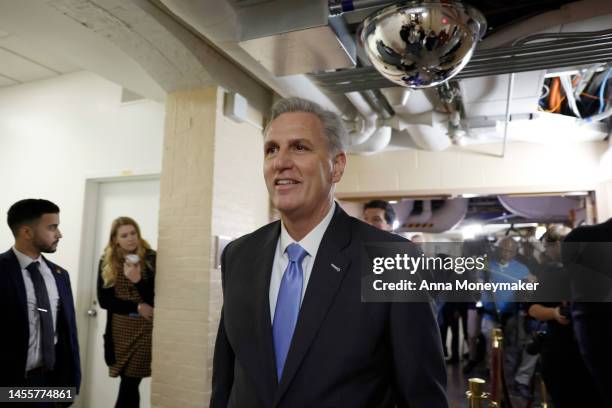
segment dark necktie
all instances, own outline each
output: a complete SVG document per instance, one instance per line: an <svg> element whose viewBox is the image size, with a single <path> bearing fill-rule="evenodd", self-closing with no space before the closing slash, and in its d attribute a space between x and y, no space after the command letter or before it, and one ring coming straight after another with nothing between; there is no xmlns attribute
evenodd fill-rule
<svg viewBox="0 0 612 408"><path fill-rule="evenodd" d="M39 268L39 262L33 262L25 268L30 272L30 276L33 284L37 302L37 307L40 315L41 331L41 347L43 359L43 367L48 370L53 370L55 361L54 330L51 307L47 290L45 283Z"/></svg>
<svg viewBox="0 0 612 408"><path fill-rule="evenodd" d="M289 261L282 278L277 299L273 323L273 333L278 381L280 381L287 356L298 317L300 306L303 284L303 271L301 263L305 256L309 253L297 243L292 243L287 247L286 251L288 255Z"/></svg>

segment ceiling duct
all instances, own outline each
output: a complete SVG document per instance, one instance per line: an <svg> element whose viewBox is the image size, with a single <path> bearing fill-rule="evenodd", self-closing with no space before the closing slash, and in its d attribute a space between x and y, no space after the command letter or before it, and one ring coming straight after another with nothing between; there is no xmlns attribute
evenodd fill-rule
<svg viewBox="0 0 612 408"><path fill-rule="evenodd" d="M583 204L580 197L547 196L543 197L516 197L501 195L497 197L502 206L511 213L522 217L526 219L534 219L534 220L550 218L555 218L566 219L571 212L584 218ZM583 219L577 221L582 221Z"/></svg>
<svg viewBox="0 0 612 408"><path fill-rule="evenodd" d="M399 203L394 205L397 214L408 214L410 215L399 218L400 225L399 232L418 232L439 233L447 231L451 229L462 221L467 214L469 199L465 198L445 199L439 207L434 206L431 199L422 201L422 209L418 214L414 212L415 205L414 200L403 200ZM407 207L406 209L401 207Z"/></svg>
<svg viewBox="0 0 612 408"><path fill-rule="evenodd" d="M449 119L447 114L437 112L432 110L418 115L406 115L398 114L384 123L401 132L407 132L410 136L413 142L420 148L424 150L436 151L440 151L450 147L451 143L448 132Z"/></svg>
<svg viewBox="0 0 612 408"><path fill-rule="evenodd" d="M574 66L585 63L612 61L612 33L598 31L609 27L609 14L612 8L606 0L554 1L570 5L560 8L551 4L537 8L540 12L549 10L555 18L547 18L548 14L525 20L519 24L528 26L521 33L500 28L505 25L512 30L519 16L533 14L530 0L479 2L478 6L494 27L472 56L471 60L453 79L474 78L469 81L461 81L460 98L443 103L435 87L414 91L385 79L373 66L364 66L365 51L358 53L355 39L365 18L380 14L393 3L409 8L417 4L445 6L459 1L323 0L159 0L171 10L247 70L283 96L303 96L341 113L353 130L351 152L365 153L377 150L391 137L391 148L417 145L426 150L439 150L450 146L449 135L456 142L479 143L500 141L499 116L506 105L504 79L498 74ZM516 119L519 114L532 114L537 111L544 71L526 81L525 74L517 75L510 117ZM554 144L567 136L535 126L541 117L537 120L513 121L508 124L508 140L523 140L526 133L540 140L555 136ZM577 36L546 38L512 47L505 45L528 34L546 31L586 31ZM356 91L367 105L366 116L355 119L357 110L345 95ZM418 22L423 30L432 29L439 35L439 30L431 25L436 13L423 14L421 9ZM438 35L435 46L425 37L421 52L441 51L438 47L446 40ZM597 27L583 21L600 14ZM406 45L400 35L401 24L390 33ZM404 36L417 35L417 17L412 32L404 30ZM499 11L496 6L515 10L514 16ZM594 124L580 125L580 136ZM392 126L393 130L376 131L381 126ZM416 114L424 114L417 122L411 122ZM460 138L462 131L469 131L466 137ZM309 75L282 76L293 73ZM575 20L578 25L565 26ZM446 29L444 37L453 31Z"/></svg>
<svg viewBox="0 0 612 408"><path fill-rule="evenodd" d="M268 70L276 76L284 76L298 74L304 74L315 71L354 67L356 63L356 49L351 35L347 30L340 16L329 16L328 0L271 0L237 8L238 21L241 28L239 46Z"/></svg>
<svg viewBox="0 0 612 408"><path fill-rule="evenodd" d="M351 102L360 114L355 121L351 122L352 128L349 132L349 145L348 152L356 154L369 154L381 151L386 148L391 139L392 129L388 126L378 127L378 116L389 117L374 111L371 101L368 101L367 94L354 92L346 95ZM376 96L369 95L371 98Z"/></svg>
<svg viewBox="0 0 612 408"><path fill-rule="evenodd" d="M543 33L529 38L531 41L540 40L533 43L489 49L477 49L466 67L457 74L454 79L472 78L540 70L571 67L599 63L612 63L612 29L598 31L574 33L575 37L568 37L560 39L552 39ZM373 67L361 67L348 70L310 74L311 79L324 91L331 94L399 86L383 76Z"/></svg>

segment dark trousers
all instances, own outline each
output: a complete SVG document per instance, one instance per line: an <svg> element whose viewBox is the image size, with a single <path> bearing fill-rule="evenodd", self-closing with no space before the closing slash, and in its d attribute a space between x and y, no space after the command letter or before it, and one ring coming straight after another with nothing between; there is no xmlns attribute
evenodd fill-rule
<svg viewBox="0 0 612 408"><path fill-rule="evenodd" d="M588 305L574 304L573 317L574 330L584 362L600 392L601 396L606 402L607 406L612 406L612 373L609 368L612 367L612 358L610 354L610 346L612 343L612 327L610 324L610 313L612 313L612 304L596 304Z"/></svg>
<svg viewBox="0 0 612 408"><path fill-rule="evenodd" d="M467 309L464 304L454 303L446 303L442 308L442 321L440 325L444 354L447 355L447 350L446 343L448 330L449 326L451 330L451 356L453 360L460 360L461 356L459 354L459 320L461 320L464 339L468 340L467 325Z"/></svg>
<svg viewBox="0 0 612 408"><path fill-rule="evenodd" d="M139 396L139 385L142 379L142 378L123 376L121 376L121 379L118 397L115 408L138 408L140 399Z"/></svg>
<svg viewBox="0 0 612 408"><path fill-rule="evenodd" d="M597 388L591 376L586 367L576 345L561 350L549 351L543 350L541 354L541 366L542 376L555 408L598 407L602 407L607 406L603 401Z"/></svg>

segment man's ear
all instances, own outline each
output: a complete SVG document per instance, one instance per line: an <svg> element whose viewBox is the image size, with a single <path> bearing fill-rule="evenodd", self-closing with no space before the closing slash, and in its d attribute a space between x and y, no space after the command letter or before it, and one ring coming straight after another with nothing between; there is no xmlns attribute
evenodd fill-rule
<svg viewBox="0 0 612 408"><path fill-rule="evenodd" d="M18 229L18 236L19 236L27 240L29 240L33 239L34 235L34 226L29 224L22 224Z"/></svg>
<svg viewBox="0 0 612 408"><path fill-rule="evenodd" d="M345 169L346 163L346 155L343 150L335 155L333 160L332 179L333 183L338 183L341 179L343 175Z"/></svg>

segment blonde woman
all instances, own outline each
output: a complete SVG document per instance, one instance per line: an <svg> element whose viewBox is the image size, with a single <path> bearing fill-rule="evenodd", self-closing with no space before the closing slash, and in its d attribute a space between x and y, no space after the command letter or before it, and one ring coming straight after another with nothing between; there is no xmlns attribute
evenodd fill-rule
<svg viewBox="0 0 612 408"><path fill-rule="evenodd" d="M112 222L110 237L99 264L97 291L100 306L108 311L108 315L104 340L105 361L109 367L109 376L114 377L121 376L119 392L115 408L139 407L139 385L142 378L151 376L151 351L152 325L154 305L154 282L156 253L141 236L138 224L130 217L119 217Z"/></svg>

